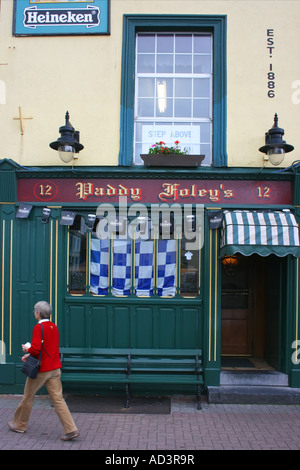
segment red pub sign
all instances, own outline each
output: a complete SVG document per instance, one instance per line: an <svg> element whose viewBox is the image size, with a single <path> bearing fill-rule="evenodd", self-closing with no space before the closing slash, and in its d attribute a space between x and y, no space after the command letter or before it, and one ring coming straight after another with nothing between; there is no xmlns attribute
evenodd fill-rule
<svg viewBox="0 0 300 470"><path fill-rule="evenodd" d="M152 203L227 204L254 204L293 205L293 187L291 181L274 181L224 180L194 180L142 179L114 179L18 179L18 200L23 202L64 203L117 203L120 197L127 197L128 202Z"/></svg>

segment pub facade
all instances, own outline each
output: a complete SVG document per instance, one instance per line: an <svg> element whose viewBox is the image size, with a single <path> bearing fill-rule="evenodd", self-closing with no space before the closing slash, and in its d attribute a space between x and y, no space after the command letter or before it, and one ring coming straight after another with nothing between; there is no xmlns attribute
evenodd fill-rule
<svg viewBox="0 0 300 470"><path fill-rule="evenodd" d="M152 14L145 2L68 2L15 1L13 7L2 1L3 44L1 124L6 137L1 154L0 168L1 276L1 338L0 393L21 391L24 383L20 361L20 345L30 340L33 323L32 306L39 300L48 300L53 308L53 320L59 327L62 348L203 350L203 391L222 388L223 372L246 369L277 372L289 388L300 388L298 356L299 332L299 204L300 196L297 121L299 115L297 86L300 70L291 56L281 60L287 46L294 50L298 31L295 2L288 2L283 15L292 25L288 33L278 20L277 8L265 17L269 2L244 2L250 23L259 17L254 29L247 25L242 33L247 49L247 60L234 42L245 14L240 2L175 2L171 16L168 11L169 1L159 2L160 11ZM71 65L77 69L57 79L58 73ZM20 69L25 71L21 90L18 86ZM255 70L245 89L243 78ZM77 48L67 58L65 52L72 45ZM80 391L88 390L88 383L77 384ZM185 393L179 385L173 392ZM45 72L38 59L48 66ZM32 86L34 75L38 83Z"/></svg>

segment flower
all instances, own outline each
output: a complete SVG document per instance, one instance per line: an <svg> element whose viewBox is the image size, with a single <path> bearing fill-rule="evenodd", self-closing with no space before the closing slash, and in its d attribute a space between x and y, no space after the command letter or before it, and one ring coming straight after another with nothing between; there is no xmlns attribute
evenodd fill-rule
<svg viewBox="0 0 300 470"><path fill-rule="evenodd" d="M149 150L149 154L181 154L183 155L188 153L186 147L183 151L178 146L180 142L177 140L174 142L175 146L172 146L168 147L165 142L162 141L154 143Z"/></svg>

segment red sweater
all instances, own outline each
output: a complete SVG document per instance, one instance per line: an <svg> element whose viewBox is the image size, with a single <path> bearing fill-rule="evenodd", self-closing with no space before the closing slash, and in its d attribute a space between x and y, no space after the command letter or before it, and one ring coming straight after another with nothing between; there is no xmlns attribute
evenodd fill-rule
<svg viewBox="0 0 300 470"><path fill-rule="evenodd" d="M44 372L54 370L62 367L61 364L59 352L59 332L57 326L53 323L49 321L43 321L42 323L44 331L44 345L42 353L40 372ZM27 350L31 355L35 357L39 357L41 345L42 337L42 333L41 324L34 325L32 336L31 347Z"/></svg>

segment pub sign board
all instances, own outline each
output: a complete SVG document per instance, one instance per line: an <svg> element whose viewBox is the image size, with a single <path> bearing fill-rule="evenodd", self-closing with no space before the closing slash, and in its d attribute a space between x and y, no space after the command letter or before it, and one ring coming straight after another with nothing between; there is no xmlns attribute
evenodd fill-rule
<svg viewBox="0 0 300 470"><path fill-rule="evenodd" d="M120 197L127 197L128 202L135 203L164 203L225 205L230 204L237 206L243 204L260 205L282 205L286 207L293 203L293 186L291 181L271 181L207 180L203 179L194 181L188 180L134 179L87 179L66 179L60 178L50 180L46 179L22 178L18 180L18 200L24 202L36 202L99 203L118 203Z"/></svg>
<svg viewBox="0 0 300 470"><path fill-rule="evenodd" d="M106 35L110 34L110 0L48 0L14 0L13 34L16 36L35 36L68 35Z"/></svg>

